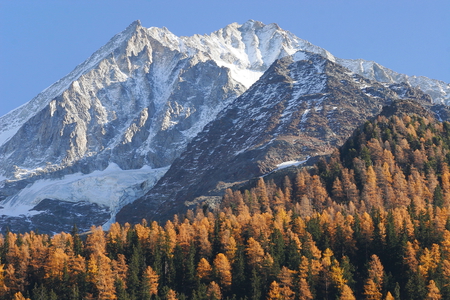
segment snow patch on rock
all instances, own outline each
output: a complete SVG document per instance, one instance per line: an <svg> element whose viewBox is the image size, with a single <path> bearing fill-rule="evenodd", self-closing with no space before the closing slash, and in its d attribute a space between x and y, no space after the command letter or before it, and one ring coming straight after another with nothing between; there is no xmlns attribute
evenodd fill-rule
<svg viewBox="0 0 450 300"><path fill-rule="evenodd" d="M117 164L111 163L104 171L95 171L89 174L83 174L79 173L67 175L60 179L45 179L39 180L28 186L7 202L2 204L3 208L0 209L0 215L29 215L35 213L28 211L44 199L55 199L70 202L77 202L84 201L97 204L101 206L109 208L113 215L125 205L144 195L165 173L169 167L155 169L145 166L143 168L135 170L122 170Z"/></svg>

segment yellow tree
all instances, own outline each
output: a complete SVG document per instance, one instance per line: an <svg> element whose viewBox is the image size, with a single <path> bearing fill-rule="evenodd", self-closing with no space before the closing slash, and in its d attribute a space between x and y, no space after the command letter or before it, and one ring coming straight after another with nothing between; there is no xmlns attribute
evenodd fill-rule
<svg viewBox="0 0 450 300"><path fill-rule="evenodd" d="M443 277L448 284L450 284L450 261L446 259L445 258L442 262L442 269Z"/></svg>
<svg viewBox="0 0 450 300"><path fill-rule="evenodd" d="M262 212L268 212L270 211L269 198L267 192L266 184L265 183L263 178L261 177L260 177L257 183L256 190L255 190L258 201L260 204Z"/></svg>
<svg viewBox="0 0 450 300"><path fill-rule="evenodd" d="M211 254L212 246L209 240L208 231L208 229L203 225L205 224L197 224L199 225L195 226L196 232L196 239L198 247L198 250L201 256L205 257L209 257ZM206 217L205 220L207 220Z"/></svg>
<svg viewBox="0 0 450 300"><path fill-rule="evenodd" d="M393 188L395 191L396 195L397 196L393 198L394 203L393 204L394 207L401 206L406 206L410 204L410 199L408 196L408 185L405 177L404 174L400 168L396 164L394 168L393 183Z"/></svg>
<svg viewBox="0 0 450 300"><path fill-rule="evenodd" d="M450 174L448 166L444 162L442 169L441 179L443 192L443 199L444 207L446 207L448 208L450 204Z"/></svg>
<svg viewBox="0 0 450 300"><path fill-rule="evenodd" d="M177 239L180 245L183 249L185 253L188 253L190 245L193 240L193 238L195 234L193 227L190 223L188 219L186 218L182 224L178 227L178 234Z"/></svg>
<svg viewBox="0 0 450 300"><path fill-rule="evenodd" d="M167 294L167 298L165 299L170 300L178 300L177 295L175 291L171 289L170 288L168 293Z"/></svg>
<svg viewBox="0 0 450 300"><path fill-rule="evenodd" d="M223 253L219 253L214 260L213 263L214 268L217 279L218 278L221 285L224 289L228 288L231 285L232 281L231 266L227 258Z"/></svg>
<svg viewBox="0 0 450 300"><path fill-rule="evenodd" d="M349 171L347 168L343 168L342 171L342 186L344 195L346 198L348 202L358 203L359 199L359 192L355 183L354 184L354 179L353 170Z"/></svg>
<svg viewBox="0 0 450 300"><path fill-rule="evenodd" d="M30 260L30 253L29 249L28 244L19 241L24 239L22 234L19 235L8 232L6 237L8 241L8 249L5 257L6 259L5 261L9 264L6 273L10 284L6 285L10 288L11 293L19 291L23 291L28 282L27 281L27 273ZM11 273L12 269L15 272Z"/></svg>
<svg viewBox="0 0 450 300"><path fill-rule="evenodd" d="M218 300L222 299L222 294L219 285L214 281L212 281L209 285L207 289L207 293L208 299L214 300Z"/></svg>
<svg viewBox="0 0 450 300"><path fill-rule="evenodd" d="M356 299L351 288L347 285L345 283L342 289L341 288L341 293L339 299L340 300L356 300Z"/></svg>
<svg viewBox="0 0 450 300"><path fill-rule="evenodd" d="M210 264L205 258L201 258L197 266L197 274L200 279L207 281L209 281L211 277L212 272L212 268Z"/></svg>
<svg viewBox="0 0 450 300"><path fill-rule="evenodd" d="M4 277L5 284L10 294L11 293L17 292L24 289L24 284L20 277L19 279L16 274L16 271L12 264L9 264L6 269L5 272L5 279Z"/></svg>
<svg viewBox="0 0 450 300"><path fill-rule="evenodd" d="M377 286L381 291L382 283L383 285L384 268L378 256L374 254L373 254L369 263L369 271L368 269L369 274L369 278L373 280L377 285Z"/></svg>
<svg viewBox="0 0 450 300"><path fill-rule="evenodd" d="M362 196L368 208L378 208L382 207L383 203L381 196L378 189L377 182L376 174L372 166L367 167L367 177L365 181L362 193Z"/></svg>
<svg viewBox="0 0 450 300"><path fill-rule="evenodd" d="M324 207L328 200L329 200L328 193L319 176L317 175L313 175L312 178L311 184L312 194L313 192L312 202L313 206L316 210L321 211Z"/></svg>
<svg viewBox="0 0 450 300"><path fill-rule="evenodd" d="M302 169L301 171L297 173L295 181L295 185L297 193L296 193L295 197L297 201L298 202L299 202L302 196L306 194L308 189L310 178L310 176L305 169Z"/></svg>
<svg viewBox="0 0 450 300"><path fill-rule="evenodd" d="M386 295L385 300L395 300L395 299L389 291Z"/></svg>
<svg viewBox="0 0 450 300"><path fill-rule="evenodd" d="M416 272L417 272L418 262L416 256L416 251L414 248L412 243L408 241L406 244L405 249L404 261L411 271Z"/></svg>
<svg viewBox="0 0 450 300"><path fill-rule="evenodd" d="M285 176L283 184L284 188L283 192L284 192L285 199L286 205L289 205L289 203L292 203L292 184L288 176Z"/></svg>
<svg viewBox="0 0 450 300"><path fill-rule="evenodd" d="M310 288L306 278L300 278L299 283L299 300L309 300L313 299L313 296L310 290Z"/></svg>
<svg viewBox="0 0 450 300"><path fill-rule="evenodd" d="M71 278L75 278L77 275L86 273L86 259L80 255L75 255L77 256L72 256L69 263L69 271Z"/></svg>
<svg viewBox="0 0 450 300"><path fill-rule="evenodd" d="M94 285L98 292L98 299L116 299L115 290L115 284L114 286L115 278L111 266L111 260L105 255L100 254L98 255L91 255L91 256L88 262L88 278L90 282Z"/></svg>
<svg viewBox="0 0 450 300"><path fill-rule="evenodd" d="M259 242L252 237L251 236L247 242L246 253L248 260L249 265L253 267L259 267L264 257L264 251Z"/></svg>
<svg viewBox="0 0 450 300"><path fill-rule="evenodd" d="M30 248L30 261L29 265L32 269L28 271L36 274L41 273L43 269L45 272L45 265L47 258L49 250L45 240L48 237L45 235L38 235L33 232L28 233L30 234L26 233L24 239Z"/></svg>
<svg viewBox="0 0 450 300"><path fill-rule="evenodd" d="M143 281L143 285L148 289L148 292L150 296L155 295L157 295L158 291L159 279L159 275L155 272L151 266L148 266L144 271Z"/></svg>
<svg viewBox="0 0 450 300"><path fill-rule="evenodd" d="M380 300L382 296L381 292L383 281L384 269L377 255L373 254L369 263L369 267L368 271L369 275L365 285L364 286L364 294L368 300Z"/></svg>
<svg viewBox="0 0 450 300"><path fill-rule="evenodd" d="M333 183L332 190L333 201L335 201L339 203L343 201L344 199L344 191L343 186L341 181L338 176Z"/></svg>
<svg viewBox="0 0 450 300"><path fill-rule="evenodd" d="M419 269L420 273L425 277L427 276L429 272L433 272L438 266L440 259L440 254L439 247L436 243L432 245L432 249L431 251L427 248L422 252L424 253L420 256L420 260Z"/></svg>
<svg viewBox="0 0 450 300"><path fill-rule="evenodd" d="M428 287L427 285L428 293L426 299L429 300L438 300L442 299L442 297L439 290L434 281L435 280L430 280Z"/></svg>
<svg viewBox="0 0 450 300"><path fill-rule="evenodd" d="M0 297L1 297L5 296L8 290L8 288L5 283L5 273L4 264L1 264L0 267Z"/></svg>
<svg viewBox="0 0 450 300"><path fill-rule="evenodd" d="M177 240L177 237L174 224L169 220L166 223L165 227L165 231L168 244L169 248L168 250L171 255L172 253L175 248Z"/></svg>
<svg viewBox="0 0 450 300"><path fill-rule="evenodd" d="M92 254L96 255L101 254L106 254L106 243L105 234L101 226L96 227L92 225L91 229L91 233L88 236L86 242L86 248L89 253Z"/></svg>
<svg viewBox="0 0 450 300"><path fill-rule="evenodd" d="M99 264L98 263L99 269L99 273L97 281L97 288L99 291L99 299L116 299L115 288L115 278L111 266L111 261L107 256L101 255L98 260Z"/></svg>
<svg viewBox="0 0 450 300"><path fill-rule="evenodd" d="M14 294L14 298L12 299L17 300L30 300L30 298L25 298L22 294L21 292L18 292Z"/></svg>
<svg viewBox="0 0 450 300"><path fill-rule="evenodd" d="M364 291L365 299L370 300L381 300L382 296L382 295L379 289L378 284L373 281L373 279L369 278L364 286Z"/></svg>
<svg viewBox="0 0 450 300"><path fill-rule="evenodd" d="M314 209L312 205L311 201L307 195L302 195L301 197L300 204L300 208L299 212L301 216L301 217L305 218L310 216L314 213Z"/></svg>
<svg viewBox="0 0 450 300"><path fill-rule="evenodd" d="M55 248L57 249L52 249L49 255L47 262L45 266L46 275L45 276L46 278L61 279L63 275L64 267L67 266L69 260L69 256L65 253L63 249L59 248Z"/></svg>
<svg viewBox="0 0 450 300"><path fill-rule="evenodd" d="M280 283L280 293L282 297L282 299L286 300L290 300L294 299L295 295L295 294L292 289L292 274L295 272L285 267L287 266L283 266L278 276L278 279Z"/></svg>
<svg viewBox="0 0 450 300"><path fill-rule="evenodd" d="M338 289L342 294L343 292L343 290L346 285L347 281L344 277L344 271L339 265L337 261L335 261L331 267L331 278L333 283Z"/></svg>
<svg viewBox="0 0 450 300"><path fill-rule="evenodd" d="M280 295L280 291L279 284L275 281L273 281L270 286L269 289L268 295L267 296L267 300L281 300L282 298L281 293Z"/></svg>
<svg viewBox="0 0 450 300"><path fill-rule="evenodd" d="M234 261L237 249L237 244L235 239L231 234L229 230L226 230L227 234L223 236L222 240L223 246L224 244L225 253L230 262L233 263Z"/></svg>
<svg viewBox="0 0 450 300"><path fill-rule="evenodd" d="M277 188L275 195L273 195L272 200L270 203L276 212L277 211L282 208L285 207L286 201L285 195L284 194L281 188Z"/></svg>
<svg viewBox="0 0 450 300"><path fill-rule="evenodd" d="M143 247L147 248L151 248L150 238L153 230L153 236L155 235L159 236L160 230L160 228L158 224L154 227L152 223L152 227L147 227L147 223L144 219L142 223L141 221L141 224L136 224L134 227L137 237Z"/></svg>
<svg viewBox="0 0 450 300"><path fill-rule="evenodd" d="M127 277L128 271L128 264L127 266L125 255L121 254L118 254L117 259L112 261L112 269L114 274L116 278L120 279L123 283L124 284L124 288L126 288Z"/></svg>

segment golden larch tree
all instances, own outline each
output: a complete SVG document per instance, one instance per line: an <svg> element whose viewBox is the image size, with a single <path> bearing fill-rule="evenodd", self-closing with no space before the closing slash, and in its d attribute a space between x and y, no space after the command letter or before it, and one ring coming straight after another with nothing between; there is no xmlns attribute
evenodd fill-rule
<svg viewBox="0 0 450 300"><path fill-rule="evenodd" d="M280 291L280 289L279 284L275 281L273 281L270 285L267 297L267 300L281 300L282 298Z"/></svg>
<svg viewBox="0 0 450 300"><path fill-rule="evenodd" d="M430 280L429 284L427 287L428 291L427 295L426 300L438 300L442 299L442 295L441 295L439 290L434 281L435 280Z"/></svg>
<svg viewBox="0 0 450 300"><path fill-rule="evenodd" d="M369 278L373 280L376 283L380 290L383 284L384 272L384 268L378 256L374 254L373 254L369 263L369 268L368 272L369 274Z"/></svg>
<svg viewBox="0 0 450 300"><path fill-rule="evenodd" d="M340 295L339 300L356 300L356 299L352 290L348 285L344 284L341 290L341 294Z"/></svg>
<svg viewBox="0 0 450 300"><path fill-rule="evenodd" d="M292 276L294 272L286 267L287 266L283 266L278 276L278 279L280 283L280 293L282 297L282 299L286 300L290 300L294 299L295 295L295 294L292 289Z"/></svg>
<svg viewBox="0 0 450 300"><path fill-rule="evenodd" d="M395 299L389 291L386 295L385 300L395 300Z"/></svg>
<svg viewBox="0 0 450 300"><path fill-rule="evenodd" d="M221 285L224 289L226 289L231 285L232 281L231 266L227 258L223 253L219 253L216 257L213 262L213 267L217 278L218 278Z"/></svg>
<svg viewBox="0 0 450 300"><path fill-rule="evenodd" d="M171 289L168 290L170 291L168 291L166 299L169 300L178 300L177 295L175 291Z"/></svg>
<svg viewBox="0 0 450 300"><path fill-rule="evenodd" d="M313 299L313 296L310 290L310 288L306 278L300 278L299 283L299 300L309 300Z"/></svg>
<svg viewBox="0 0 450 300"><path fill-rule="evenodd" d="M14 296L13 300L30 300L30 298L25 298L21 292L18 292L14 294Z"/></svg>
<svg viewBox="0 0 450 300"><path fill-rule="evenodd" d="M93 281L95 286L98 291L98 295L99 299L116 299L115 281L115 277L111 267L111 259L104 255L97 255L96 257L92 256L91 260L92 259L96 261L97 271L95 274L91 274L94 276Z"/></svg>
<svg viewBox="0 0 450 300"><path fill-rule="evenodd" d="M383 203L377 184L377 179L376 174L372 166L369 166L366 173L367 177L364 183L362 194L363 199L365 202L367 207L370 208L374 207L375 208L381 208L383 204Z"/></svg>
<svg viewBox="0 0 450 300"><path fill-rule="evenodd" d="M365 299L370 300L380 300L382 299L382 295L379 289L378 284L373 281L373 279L369 278L364 286L364 291Z"/></svg>
<svg viewBox="0 0 450 300"><path fill-rule="evenodd" d="M102 255L106 254L106 243L105 234L101 226L96 227L92 225L91 229L91 233L88 236L86 242L86 250L91 254L97 255L102 254Z"/></svg>
<svg viewBox="0 0 450 300"><path fill-rule="evenodd" d="M112 261L112 269L115 277L119 279L123 282L124 286L125 289L126 287L127 278L128 272L128 264L127 266L125 255L121 254L118 254L117 259Z"/></svg>
<svg viewBox="0 0 450 300"><path fill-rule="evenodd" d="M49 255L45 268L46 275L44 276L47 278L57 279L61 279L63 275L64 268L67 267L69 260L69 256L65 253L63 249L59 248L54 248L56 249L52 249Z"/></svg>
<svg viewBox="0 0 450 300"><path fill-rule="evenodd" d="M257 241L252 237L250 237L247 242L247 246L245 250L248 260L249 265L253 267L259 267L264 257L264 251L259 242Z"/></svg>
<svg viewBox="0 0 450 300"><path fill-rule="evenodd" d="M209 281L211 277L212 273L212 268L210 264L205 258L201 258L197 266L197 276L201 279L207 281Z"/></svg>
<svg viewBox="0 0 450 300"><path fill-rule="evenodd" d="M417 272L418 265L419 265L418 261L416 257L416 251L414 248L412 243L408 241L406 242L405 249L404 262L409 268L412 272Z"/></svg>
<svg viewBox="0 0 450 300"><path fill-rule="evenodd" d="M220 288L220 286L214 281L213 281L208 285L207 292L208 299L214 300L218 300L222 299L222 294Z"/></svg>
<svg viewBox="0 0 450 300"><path fill-rule="evenodd" d="M272 209L270 209L269 199L267 191L266 185L263 178L261 177L260 177L257 183L255 192L259 203L260 203L261 211L264 212L268 212Z"/></svg>
<svg viewBox="0 0 450 300"><path fill-rule="evenodd" d="M148 287L148 291L150 295L157 295L158 291L159 279L159 275L155 272L151 266L146 266L148 267L144 270L144 274L143 279L144 280L147 287Z"/></svg>
<svg viewBox="0 0 450 300"><path fill-rule="evenodd" d="M196 243L198 246L198 250L201 256L207 257L211 256L212 246L209 240L208 231L204 224L200 224L196 226L195 225L196 231ZM206 217L205 220L207 220Z"/></svg>

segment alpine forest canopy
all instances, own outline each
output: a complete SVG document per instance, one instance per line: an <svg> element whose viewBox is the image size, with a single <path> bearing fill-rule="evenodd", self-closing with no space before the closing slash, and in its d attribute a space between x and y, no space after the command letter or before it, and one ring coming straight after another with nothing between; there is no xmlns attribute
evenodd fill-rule
<svg viewBox="0 0 450 300"><path fill-rule="evenodd" d="M255 186L246 190L227 190L219 208L200 207L183 215L176 215L164 224L143 221L135 226L114 224L107 232L96 226L85 236L75 231L51 236L32 232L23 234L7 233L0 238L0 299L245 299L249 300L294 299L450 299L450 123L416 115L381 116L363 126L338 150L312 167L301 169L279 180L258 180Z"/></svg>

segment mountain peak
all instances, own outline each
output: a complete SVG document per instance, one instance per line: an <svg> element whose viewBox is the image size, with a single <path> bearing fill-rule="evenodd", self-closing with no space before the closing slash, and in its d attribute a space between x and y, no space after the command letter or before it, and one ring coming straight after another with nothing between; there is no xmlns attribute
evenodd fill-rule
<svg viewBox="0 0 450 300"><path fill-rule="evenodd" d="M328 51L299 38L274 23L266 25L260 21L250 20L241 25L233 23L210 34L178 37L165 28L144 28L137 19L68 74L25 105L0 119L0 218L2 213L10 215L12 205L25 209L47 199L78 203L79 199L106 207L113 217L122 206L135 200L151 189L177 159L183 160L190 143L200 134L207 135L206 124L216 120L218 115L229 114L229 118L221 118L224 124L235 118L232 111L224 110L246 91L247 96L240 99L241 107L234 107L242 113L247 125L230 131L227 140L217 140L217 146L241 136L239 149L229 150L239 154L248 147L258 147L265 139L256 135L261 124L268 128L274 138L293 127L296 131L284 137L288 140L295 140L310 129L317 135L310 139L318 139L325 135L336 140L332 132L342 133L342 127L323 129L325 124L337 114L343 103L352 111L356 103L364 103L368 98L379 94L378 86L369 89L346 75L356 73L371 78L393 81L400 77L376 64L363 61L336 60ZM327 58L349 69L340 69L343 77L332 82L343 91L337 96L356 93L360 102L337 101L321 104L329 96L324 88L331 85L325 81L327 64L322 63ZM247 174L259 174L285 160L298 159L292 156L272 160ZM423 86L430 86L438 98L449 90L423 79ZM301 144L287 147L297 151ZM213 146L204 144L204 153ZM341 86L345 81L353 90ZM237 121L229 126L245 124ZM310 120L317 120L309 128ZM192 170L197 167L192 159ZM285 143L279 139L273 143Z"/></svg>
<svg viewBox="0 0 450 300"><path fill-rule="evenodd" d="M242 27L247 28L249 27L254 28L259 28L265 26L265 24L259 21L256 21L251 19L247 21L243 24L242 23Z"/></svg>
<svg viewBox="0 0 450 300"><path fill-rule="evenodd" d="M135 28L139 26L143 26L141 24L141 22L139 19L134 21L126 28Z"/></svg>
<svg viewBox="0 0 450 300"><path fill-rule="evenodd" d="M276 31L285 31L276 23L264 24L263 22L250 19L250 20L239 26L240 27L242 31L254 31L262 28L275 30Z"/></svg>
<svg viewBox="0 0 450 300"><path fill-rule="evenodd" d="M122 31L122 34L131 34L135 32L141 28L142 28L141 21L139 20L135 20L129 25L128 25L126 29Z"/></svg>

